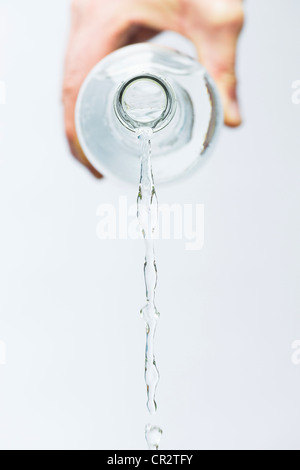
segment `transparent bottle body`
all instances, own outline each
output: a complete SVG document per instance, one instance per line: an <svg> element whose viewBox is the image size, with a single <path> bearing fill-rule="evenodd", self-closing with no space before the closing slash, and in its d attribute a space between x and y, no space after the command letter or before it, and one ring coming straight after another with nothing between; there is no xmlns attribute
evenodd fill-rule
<svg viewBox="0 0 300 470"><path fill-rule="evenodd" d="M152 140L152 165L156 184L170 182L187 176L201 167L206 160L214 144L223 121L222 109L216 87L204 68L193 58L166 47L146 43L126 47L111 54L94 67L86 79L79 93L76 109L76 127L79 140L84 152L94 167L104 175L111 175L129 183L138 184L140 169L140 159L136 133L137 129L143 127L151 127L153 131Z"/></svg>

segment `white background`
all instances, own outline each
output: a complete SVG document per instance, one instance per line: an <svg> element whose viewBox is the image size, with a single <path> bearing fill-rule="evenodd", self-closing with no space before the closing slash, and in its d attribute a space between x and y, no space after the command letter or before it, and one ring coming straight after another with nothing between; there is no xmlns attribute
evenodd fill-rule
<svg viewBox="0 0 300 470"><path fill-rule="evenodd" d="M0 104L0 337L6 344L6 365L0 365L0 449L145 449L143 430L147 420L143 374L145 333L139 310L144 302L143 265L143 244L138 241L99 241L96 236L96 209L100 203L117 203L124 190L108 180L97 182L70 157L64 137L60 99L63 59L69 24L69 1L0 0L0 79L6 82L6 104ZM159 188L160 203L205 203L205 248L198 252L186 252L182 241L160 241L157 247L159 275L157 302L161 315L157 336L157 360L161 375L157 398L160 410L155 422L164 428L161 449L300 449L299 411L300 367L293 364L291 343L300 338L300 183L300 162L299 147L300 105L292 105L292 82L300 78L299 0L253 0L245 3L247 20L239 48L240 92L245 123L239 130L224 129L217 150L208 165L193 178L170 188ZM129 202L134 202L136 194L128 191Z"/></svg>

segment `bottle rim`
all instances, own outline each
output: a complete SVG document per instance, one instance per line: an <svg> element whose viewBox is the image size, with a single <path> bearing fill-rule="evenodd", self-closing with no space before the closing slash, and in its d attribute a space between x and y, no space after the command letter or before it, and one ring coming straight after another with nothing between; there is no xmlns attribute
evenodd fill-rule
<svg viewBox="0 0 300 470"><path fill-rule="evenodd" d="M129 130L133 132L142 127L147 127L151 128L153 132L158 132L167 126L171 121L175 115L177 104L176 95L173 89L166 79L150 73L145 73L131 77L121 84L116 93L114 101L114 107L115 113L120 122ZM127 91L133 84L143 80L151 81L161 87L165 95L166 101L165 107L161 113L156 119L143 122L132 118L128 112L124 108L124 97Z"/></svg>

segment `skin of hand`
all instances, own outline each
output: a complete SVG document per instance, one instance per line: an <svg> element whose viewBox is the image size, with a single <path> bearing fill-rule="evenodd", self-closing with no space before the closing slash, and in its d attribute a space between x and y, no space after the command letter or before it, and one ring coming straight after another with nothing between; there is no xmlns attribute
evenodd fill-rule
<svg viewBox="0 0 300 470"><path fill-rule="evenodd" d="M237 95L237 81L235 72L236 50L239 35L244 23L243 0L72 0L71 27L65 62L63 86L63 98L65 130L72 154L97 177L102 177L87 160L78 142L75 126L75 105L80 88L89 71L105 56L117 49L133 43L146 41L161 31L170 30L180 33L192 41L196 47L199 60L206 68L217 84L223 103L226 126L236 127L242 124Z"/></svg>

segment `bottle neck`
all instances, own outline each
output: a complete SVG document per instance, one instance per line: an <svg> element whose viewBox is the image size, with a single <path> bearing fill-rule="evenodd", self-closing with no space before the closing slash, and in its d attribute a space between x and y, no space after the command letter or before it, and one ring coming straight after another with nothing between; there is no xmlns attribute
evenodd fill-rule
<svg viewBox="0 0 300 470"><path fill-rule="evenodd" d="M143 74L132 78L124 82L119 88L116 94L114 102L114 107L116 115L121 123L128 129L134 132L138 129L148 127L156 132L166 127L170 122L174 116L176 109L176 96L171 86L163 79L151 74Z"/></svg>

